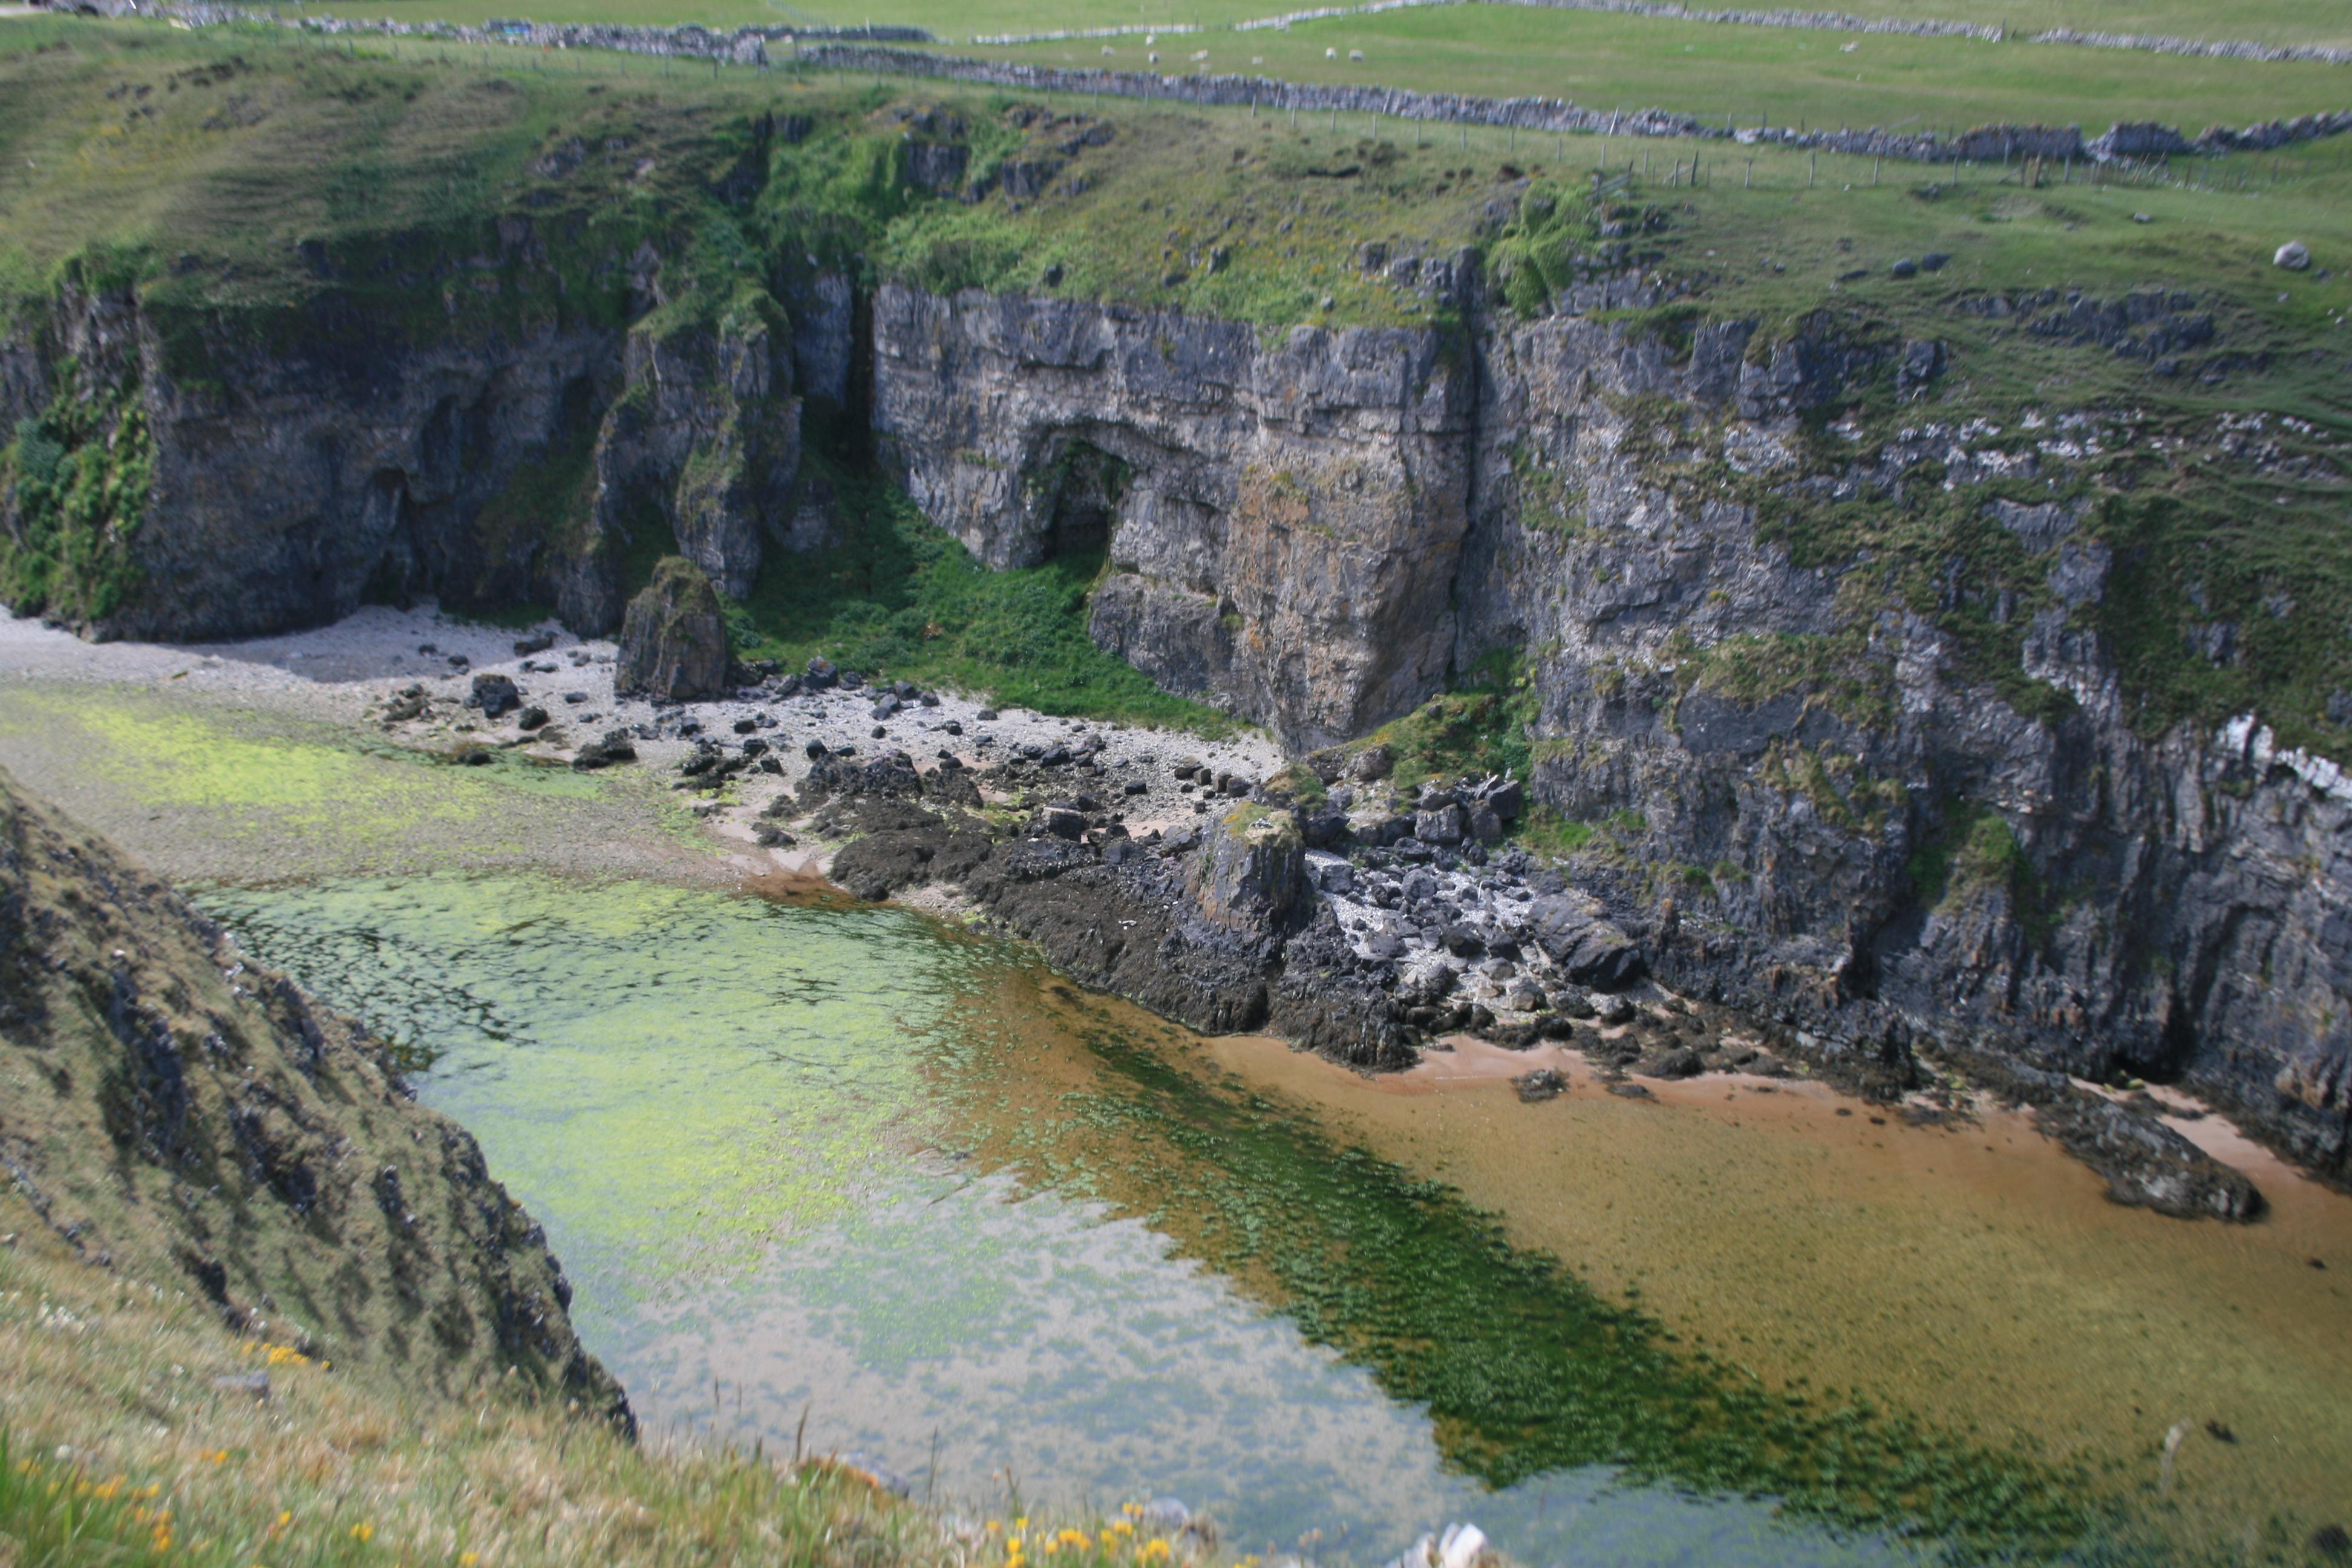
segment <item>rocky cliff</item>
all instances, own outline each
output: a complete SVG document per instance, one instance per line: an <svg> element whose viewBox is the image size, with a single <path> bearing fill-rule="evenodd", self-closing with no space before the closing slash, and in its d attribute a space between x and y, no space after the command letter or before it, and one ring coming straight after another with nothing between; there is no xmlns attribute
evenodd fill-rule
<svg viewBox="0 0 2352 1568"><path fill-rule="evenodd" d="M0 776L0 1161L12 1194L89 1264L153 1283L176 1280L239 1331L410 1386L461 1394L511 1376L633 1425L619 1386L581 1346L567 1317L571 1290L539 1227L488 1173L479 1147L459 1126L412 1102L382 1046L278 975L248 967L219 932L162 884Z"/></svg>
<svg viewBox="0 0 2352 1568"><path fill-rule="evenodd" d="M748 592L769 541L788 536L800 441L789 321L752 306L716 313L669 302L651 252L636 257L625 282L637 319L625 329L551 315L499 326L388 320L328 292L309 314L262 335L210 319L152 315L131 290L68 282L43 320L0 349L0 420L36 436L41 464L19 464L0 499L11 596L100 637L226 638L326 623L373 599L434 595L459 610L551 605L583 632L617 626L634 563L680 550L734 593ZM500 249L480 258L483 279L560 283L527 217L500 224Z"/></svg>
<svg viewBox="0 0 2352 1568"><path fill-rule="evenodd" d="M1108 573L1094 596L1094 635L1175 689L1211 695L1303 751L1366 734L1495 651L1518 655L1538 698L1532 793L1582 833L1573 862L1670 982L1753 1011L1827 1050L1906 1060L1913 1046L1989 1052L2084 1075L2180 1078L2233 1105L2300 1159L2340 1170L2352 1100L2352 867L2345 859L2352 784L2327 762L2278 745L2256 721L2150 731L2126 694L2105 612L2120 536L2088 475L2092 458L2133 447L2130 416L2074 416L2044 436L1922 423L1876 433L1835 417L1869 397L1913 397L1949 368L1942 342L1884 341L1856 323L1817 315L1769 337L1750 321L1643 323L1491 312L1450 276L1466 324L1418 331L1294 331L1271 344L1236 325L1047 300L880 290L874 311L874 426L910 496L985 561L1017 565L1108 537ZM1996 305L2151 359L2211 336L2187 300L2147 296L2108 303L2027 296ZM1922 596L1904 559L1936 552L1948 581Z"/></svg>
<svg viewBox="0 0 2352 1568"><path fill-rule="evenodd" d="M878 458L929 517L996 567L1106 553L1090 609L1093 636L1161 682L1262 721L1297 753L1360 741L1495 654L1514 658L1534 700L1529 784L1576 876L1670 982L1750 1010L1827 1050L1899 1063L1916 1047L1981 1050L2073 1072L2180 1078L2226 1100L2299 1158L2340 1171L2352 1110L2352 931L2345 843L2352 786L2330 762L2279 742L2260 718L2151 721L2121 658L2146 592L2129 490L2175 459L2131 408L2028 410L1937 423L1921 395L1965 372L1948 345L1825 310L1777 325L1712 318L1610 263L1557 298L1612 308L1601 315L1556 314L1513 273L1507 236L1492 279L1468 255L1361 257L1427 305L1435 325L1260 332L1248 325L1072 300L800 279L723 310L670 298L652 247L627 260L625 326L440 336L333 315L282 350L209 339L193 378L128 294L68 288L38 336L0 363L0 394L47 446L21 448L10 529L30 540L31 500L81 521L54 553L52 598L97 633L217 637L331 618L370 590L435 591L459 605L553 602L580 630L610 629L636 573L672 542L730 594L748 590L767 551L822 544L835 524L800 479L800 390L869 429ZM2234 364L2194 299L2150 291L2105 301L2047 291L1958 296L1954 309L2021 333L2210 380ZM2217 611L2187 629L2195 658L2227 664L2244 624ZM503 276L530 277L538 237L523 221L500 227ZM2259 479L2264 445L2236 432L2215 453Z"/></svg>
<svg viewBox="0 0 2352 1568"><path fill-rule="evenodd" d="M1407 709L1444 681L1456 634L1451 595L1469 521L1476 384L1459 336L1433 331L1299 328L1268 345L1248 326L1055 300L965 294L950 300L886 285L874 300L874 423L887 462L922 509L992 566L1028 565L1062 552L1109 550L1111 574L1093 598L1093 635L1176 692L1204 696L1269 723L1288 743L1312 747L1351 737Z"/></svg>

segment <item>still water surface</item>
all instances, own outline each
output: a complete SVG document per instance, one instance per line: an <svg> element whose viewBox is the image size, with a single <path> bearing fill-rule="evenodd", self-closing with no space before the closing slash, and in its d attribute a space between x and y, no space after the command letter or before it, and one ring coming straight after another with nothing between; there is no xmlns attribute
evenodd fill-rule
<svg viewBox="0 0 2352 1568"><path fill-rule="evenodd" d="M451 875L212 892L205 900L250 951L433 1058L419 1090L481 1138L495 1171L543 1221L578 1289L574 1319L655 1430L785 1446L859 1454L946 1503L990 1510L1008 1495L1102 1504L1170 1493L1214 1514L1233 1552L1306 1549L1324 1561L1381 1562L1428 1526L1469 1517L1528 1563L1851 1563L1908 1560L1953 1539L2002 1550L2196 1541L2152 1509L2133 1440L2068 1446L1976 1430L1966 1399L1885 1399L1907 1369L1864 1379L1831 1349L1800 1359L1738 1343L1774 1321L1769 1300L1691 1312L1663 1321L1612 1303L1536 1248L1591 1247L1609 1273L1608 1237L1541 1217L1640 1200L1643 1149L1680 1150L1650 1181L1706 1181L1710 1158L1675 1107L1612 1154L1609 1129L1564 1117L1494 1135L1498 1100L1372 1087L1255 1042L1208 1042L1060 982L1018 952L900 910L772 901L651 884ZM1814 1216L1826 1270L1905 1236L1901 1197L1858 1240ZM1686 1201L1660 1195L1655 1215L1711 1252L1727 1247ZM1485 1109L1430 1159L1423 1113ZM1800 1212L1811 1200L1802 1173L1756 1167ZM1816 1284L1823 1323L1858 1287L1827 1273ZM2156 1220L2158 1241L2222 1233ZM2060 1184L2083 1174L2062 1161L2027 1167ZM1803 1114L1795 1094L1739 1114ZM1800 1363L1844 1386L1787 1375Z"/></svg>
<svg viewBox="0 0 2352 1568"><path fill-rule="evenodd" d="M989 1004L1015 954L898 911L791 907L656 886L447 877L208 895L247 950L436 1057L416 1079L423 1098L473 1130L499 1175L543 1222L576 1287L575 1321L654 1427L790 1445L804 1411L810 1447L863 1454L942 1499L985 1508L1007 1490L1101 1504L1169 1493L1214 1513L1234 1552L1307 1545L1326 1560L1380 1561L1430 1524L1472 1517L1528 1562L1865 1563L1897 1555L1873 1536L1780 1519L1762 1502L1622 1479L1605 1464L1546 1470L1496 1492L1447 1450L1426 1410L1384 1393L1378 1372L1308 1338L1253 1281L1226 1277L1171 1235L1204 1216L1147 1215L1099 1194L1121 1186L1120 1162L1160 1163L1092 1093L1106 1069L1051 1016L1019 1028ZM1213 1152L1192 1174L1218 1179Z"/></svg>
<svg viewBox="0 0 2352 1568"><path fill-rule="evenodd" d="M2352 1203L2240 1146L2273 1206L2259 1226L2186 1224L2105 1204L2097 1179L2007 1116L1937 1131L1876 1123L1818 1088L1697 1080L1641 1105L1591 1091L1525 1107L1465 1054L1370 1082L1259 1040L1206 1040L1062 982L1022 953L898 910L774 904L723 893L709 840L649 784L508 766L454 773L302 718L114 686L0 682L0 751L17 777L205 896L256 953L435 1058L420 1089L480 1136L495 1170L546 1222L580 1289L574 1316L656 1431L788 1443L804 1411L812 1447L864 1453L951 1505L997 1507L1006 1489L1105 1503L1170 1492L1217 1513L1234 1553L1311 1541L1319 1559L1378 1562L1430 1523L1473 1517L1529 1563L1804 1563L1903 1559L1947 1543L2081 1560L2315 1563L2314 1531L2352 1521ZM2159 1492L2164 1433L2189 1432Z"/></svg>

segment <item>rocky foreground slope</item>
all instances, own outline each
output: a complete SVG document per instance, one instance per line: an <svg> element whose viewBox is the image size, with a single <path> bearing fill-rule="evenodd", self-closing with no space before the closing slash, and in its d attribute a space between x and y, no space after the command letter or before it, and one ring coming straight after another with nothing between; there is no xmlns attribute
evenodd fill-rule
<svg viewBox="0 0 2352 1568"><path fill-rule="evenodd" d="M510 1378L632 1426L627 1403L614 1381L580 1345L566 1313L571 1290L539 1227L488 1173L477 1142L452 1121L411 1101L382 1045L276 974L249 967L219 931L152 876L0 776L0 1161L16 1195L85 1263L145 1282L177 1280L233 1329L417 1392L458 1395Z"/></svg>

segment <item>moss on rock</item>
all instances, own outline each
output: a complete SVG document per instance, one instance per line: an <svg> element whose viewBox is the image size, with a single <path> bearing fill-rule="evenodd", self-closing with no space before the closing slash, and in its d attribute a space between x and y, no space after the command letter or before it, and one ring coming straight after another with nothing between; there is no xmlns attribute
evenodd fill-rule
<svg viewBox="0 0 2352 1568"><path fill-rule="evenodd" d="M701 567L680 556L668 556L657 563L651 583L629 602L623 625L616 673L616 691L673 700L690 700L720 695L728 685L730 646L725 616L719 595Z"/></svg>

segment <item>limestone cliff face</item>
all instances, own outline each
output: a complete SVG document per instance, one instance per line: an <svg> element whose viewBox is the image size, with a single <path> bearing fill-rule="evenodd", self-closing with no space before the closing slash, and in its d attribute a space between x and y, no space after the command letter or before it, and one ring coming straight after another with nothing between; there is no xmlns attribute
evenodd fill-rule
<svg viewBox="0 0 2352 1568"><path fill-rule="evenodd" d="M474 331L418 338L323 305L324 319L267 346L190 327L205 342L205 375L176 379L159 329L130 294L66 290L43 324L0 353L0 413L11 428L66 395L94 393L135 407L153 458L143 521L105 547L119 553L128 588L117 601L49 606L97 636L209 639L257 635L334 620L369 598L432 594L461 610L552 602L572 626L593 634L617 626L625 592L620 563L676 545L734 593L748 591L769 538L787 531L800 448L787 321L667 322L657 313L629 331L549 327L520 337ZM19 537L26 531L13 497L0 497L0 525Z"/></svg>
<svg viewBox="0 0 2352 1568"><path fill-rule="evenodd" d="M1527 649L1542 702L1535 794L1574 820L1616 822L1611 860L1587 870L1647 932L1662 976L1866 1052L1928 1042L2021 1058L2074 1072L2179 1077L2236 1105L2306 1161L2341 1170L2352 1103L2352 784L2329 763L2284 751L2253 721L2143 737L2095 618L2111 562L2079 505L1988 503L2047 591L2018 613L2022 672L2064 696L2029 714L2002 695L1948 631L1899 606L1870 603L1866 563L1799 570L1724 474L1830 485L1891 505L1922 458L1954 486L2000 463L2062 479L2066 444L2025 458L1982 449L1967 432L1922 424L1885 452L1856 451L1834 479L1796 479L1797 415L1871 368L1865 356L1802 336L1761 353L1740 322L1701 331L1682 358L1605 323L1547 320L1486 336L1475 515L1458 588L1461 664L1498 645ZM1920 344L1889 348L1908 367L1936 363Z"/></svg>
<svg viewBox="0 0 2352 1568"><path fill-rule="evenodd" d="M618 619L618 596L628 588L614 569L614 558L646 531L670 530L680 551L732 597L745 597L757 579L767 541L789 534L800 450L800 402L793 394L791 323L757 316L670 325L656 317L630 330L622 353L622 392L604 416L595 444L592 548L572 558L559 605L568 625L607 629Z"/></svg>
<svg viewBox="0 0 2352 1568"><path fill-rule="evenodd" d="M1056 300L963 294L949 300L890 285L877 293L873 310L873 424L887 460L924 510L992 566L1030 565L1058 552L1108 547L1109 575L1094 598L1093 635L1173 690L1203 696L1264 721L1289 743L1307 748L1351 736L1406 710L1444 680L1455 634L1450 595L1468 521L1475 382L1462 342L1435 331L1300 328L1268 344L1248 326Z"/></svg>
<svg viewBox="0 0 2352 1568"><path fill-rule="evenodd" d="M1239 326L1062 301L882 289L874 301L874 426L888 458L925 511L993 565L1025 564L1108 533L1109 574L1094 596L1094 635L1168 685L1238 709L1301 750L1366 732L1496 648L1522 651L1540 697L1535 795L1572 820L1612 825L1580 873L1646 941L1662 976L1781 1021L1834 1049L1899 1055L1914 1042L1995 1051L2076 1072L2179 1076L2229 1100L2305 1160L2340 1169L2352 1108L2352 785L2327 763L2282 752L2255 723L2147 738L2135 730L2095 616L2112 563L2079 505L1985 502L2041 583L1994 618L2018 628L2015 671L2059 700L2023 711L1943 628L1870 591L1857 562L1801 568L1760 517L1758 496L1778 489L1895 505L1923 459L1956 489L1997 473L2064 479L2064 443L2036 458L1925 423L1888 449L1801 460L1801 420L1876 375L1911 392L1946 369L1940 344L1853 342L1824 320L1765 342L1748 321L1701 326L1686 343L1587 319L1513 320L1473 310L1469 332L1297 330L1272 345Z"/></svg>

